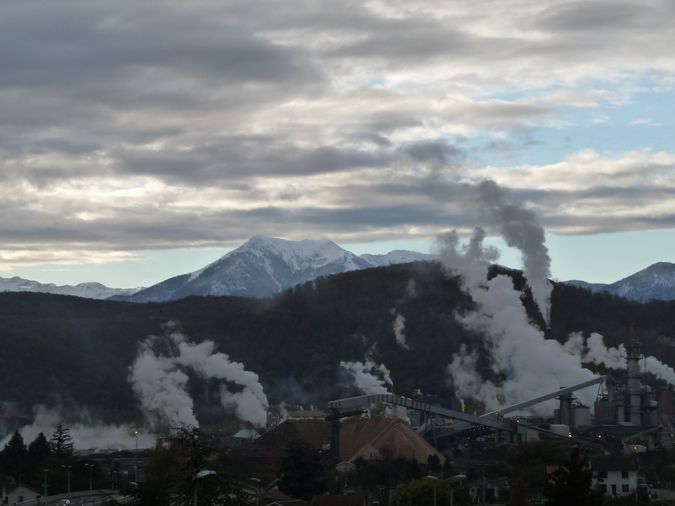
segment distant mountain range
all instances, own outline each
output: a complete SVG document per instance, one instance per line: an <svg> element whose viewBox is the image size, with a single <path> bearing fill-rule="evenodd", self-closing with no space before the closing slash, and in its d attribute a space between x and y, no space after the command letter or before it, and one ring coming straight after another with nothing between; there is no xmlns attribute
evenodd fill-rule
<svg viewBox="0 0 675 506"><path fill-rule="evenodd" d="M62 295L68 295L94 299L107 299L114 296L128 296L142 289L143 288L132 288L124 289L108 287L100 283L94 282L81 283L76 285L65 285L45 284L19 277L5 278L0 277L0 292L35 292Z"/></svg>
<svg viewBox="0 0 675 506"><path fill-rule="evenodd" d="M214 262L196 271L173 277L147 288L116 289L95 282L61 286L41 283L17 277L0 279L0 292L37 292L84 297L94 299L109 299L136 302L162 302L181 299L190 296L221 296L225 295L262 298L271 296L293 286L313 280L319 277L372 268L413 262L434 260L435 256L411 251L397 250L384 254L369 254L357 255L328 240L308 240L294 241L264 236L254 236L245 243ZM592 283L581 280L571 280L563 283L596 292L605 292L638 302L647 302L651 300L675 300L675 263L659 262L623 279L610 284Z"/></svg>
<svg viewBox="0 0 675 506"><path fill-rule="evenodd" d="M675 300L675 263L658 262L640 271L620 280L610 284L590 283L579 280L571 280L564 283L587 289L593 292L605 292L638 302L647 302L653 300Z"/></svg>
<svg viewBox="0 0 675 506"><path fill-rule="evenodd" d="M189 296L220 296L225 295L255 297L268 297L293 286L324 276L376 267L433 259L432 255L400 250L381 255L356 255L328 240L311 240L293 241L263 236L254 236L243 245L203 268L191 273L176 276L128 296L116 296L115 299L136 302L161 302L180 299Z"/></svg>

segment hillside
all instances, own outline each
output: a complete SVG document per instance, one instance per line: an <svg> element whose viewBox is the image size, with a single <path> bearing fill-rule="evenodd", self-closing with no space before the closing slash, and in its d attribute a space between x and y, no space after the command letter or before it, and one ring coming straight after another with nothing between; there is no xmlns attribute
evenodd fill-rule
<svg viewBox="0 0 675 506"><path fill-rule="evenodd" d="M415 389L449 398L452 394L446 385L445 367L461 343L477 339L456 322L455 313L471 306L471 300L459 290L456 280L445 278L435 263L415 263L345 273L297 286L271 299L224 297L192 297L175 302L138 304L29 293L0 293L0 401L14 403L25 413L35 402L85 407L109 420L133 419L139 414L127 380L128 369L135 356L137 343L150 334L160 333L163 323L177 319L193 341L214 340L221 350L259 374L271 401L318 402L351 393L338 370L340 360L363 360L366 354L389 366L397 393L410 395ZM609 344L619 343L626 325L635 324L647 351L670 364L675 363L675 350L668 345L675 336L675 303L659 302L639 305L604 293L596 294L571 286L557 285L553 293L552 336L560 339L572 331L599 331L608 337ZM410 351L396 343L393 324L397 314L405 317L405 332ZM199 406L206 408L210 402L202 384L192 385ZM527 302L531 319L541 319L537 311ZM511 272L522 289L520 273Z"/></svg>

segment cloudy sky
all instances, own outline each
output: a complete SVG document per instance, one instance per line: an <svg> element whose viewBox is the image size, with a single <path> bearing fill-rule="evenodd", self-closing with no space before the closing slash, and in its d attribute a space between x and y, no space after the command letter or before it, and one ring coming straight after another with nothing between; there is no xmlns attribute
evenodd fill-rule
<svg viewBox="0 0 675 506"><path fill-rule="evenodd" d="M612 281L658 260L675 261L675 151L673 121L675 110L675 3L671 1L522 1L430 0L346 1L333 0L149 2L119 0L114 2L9 0L0 5L0 277L16 275L58 283L98 280L114 286L147 285L200 266L257 233L296 239L327 237L357 252L380 252L396 247L426 249L438 232L450 229L468 230L480 222L470 188L485 178L503 185L512 200L536 211L547 231L555 278ZM512 252L504 251L505 263L518 261Z"/></svg>

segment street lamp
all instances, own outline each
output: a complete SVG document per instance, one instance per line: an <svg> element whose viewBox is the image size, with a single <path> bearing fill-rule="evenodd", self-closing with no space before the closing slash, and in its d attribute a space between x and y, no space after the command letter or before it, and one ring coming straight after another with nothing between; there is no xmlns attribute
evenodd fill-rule
<svg viewBox="0 0 675 506"><path fill-rule="evenodd" d="M134 430L133 434L135 438L135 443L134 464L134 480L138 485L138 469L137 465L138 443L138 438L139 432L138 430Z"/></svg>
<svg viewBox="0 0 675 506"><path fill-rule="evenodd" d="M67 493L70 494L71 492L71 488L70 471L72 466L70 465L61 465L62 468L66 469L67 475Z"/></svg>
<svg viewBox="0 0 675 506"><path fill-rule="evenodd" d="M92 488L93 490L92 484L92 480L93 464L87 463L84 464L84 465L89 471L89 487L90 497L92 494Z"/></svg>
<svg viewBox="0 0 675 506"><path fill-rule="evenodd" d="M449 480L451 484L458 482L459 486L461 489L463 480L467 479L467 476L463 474L458 474L453 476L449 478ZM454 506L454 492L455 490L453 486L450 490L450 506Z"/></svg>
<svg viewBox="0 0 675 506"><path fill-rule="evenodd" d="M194 487L193 488L193 506L198 506L198 494L199 482L203 479L207 477L207 476L216 475L216 471L212 470L205 469L198 472L193 476Z"/></svg>
<svg viewBox="0 0 675 506"><path fill-rule="evenodd" d="M47 474L49 471L49 469L45 469L43 470L44 474L44 481L43 485L44 489L44 496L46 499L47 495L48 488L47 485Z"/></svg>
<svg viewBox="0 0 675 506"><path fill-rule="evenodd" d="M254 484L255 482L256 490L256 506L260 506L261 500L261 483L262 483L261 479L260 479L256 477L251 477L250 479Z"/></svg>
<svg viewBox="0 0 675 506"><path fill-rule="evenodd" d="M428 475L424 478L434 481L433 494L433 506L437 506L437 483L439 479L438 477L432 475Z"/></svg>

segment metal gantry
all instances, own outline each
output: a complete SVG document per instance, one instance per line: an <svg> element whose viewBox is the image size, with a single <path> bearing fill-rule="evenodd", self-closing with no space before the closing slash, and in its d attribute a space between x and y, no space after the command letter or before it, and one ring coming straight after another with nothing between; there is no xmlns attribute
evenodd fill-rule
<svg viewBox="0 0 675 506"><path fill-rule="evenodd" d="M516 412L532 406L603 382L606 377L601 376L522 402L480 415L474 415L434 405L417 400L392 394L375 394L358 396L330 401L329 406L332 412L331 419L338 420L342 417L347 416L346 411L353 411L366 408L372 405L381 403L405 407L410 410L416 410L424 413L458 421L458 422L444 429L445 435L454 434L475 426L480 426L513 434L518 433L520 424L515 420L503 418L505 414Z"/></svg>

